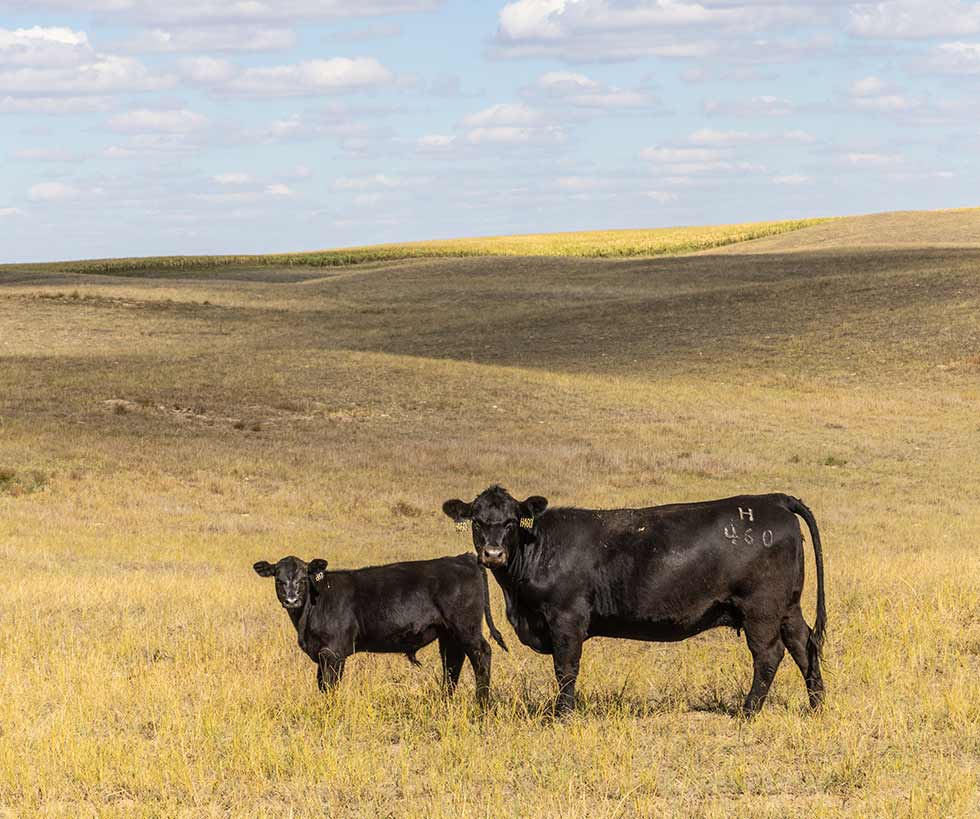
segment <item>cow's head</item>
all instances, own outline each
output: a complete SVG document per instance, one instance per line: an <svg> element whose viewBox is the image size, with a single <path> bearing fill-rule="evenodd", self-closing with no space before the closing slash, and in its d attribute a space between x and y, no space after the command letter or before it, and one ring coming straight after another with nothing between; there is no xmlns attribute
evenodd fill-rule
<svg viewBox="0 0 980 819"><path fill-rule="evenodd" d="M491 486L470 503L456 499L447 501L442 505L444 513L458 523L471 522L473 541L480 563L490 568L505 567L520 542L522 526L528 528L533 525L534 518L544 512L548 505L547 499L539 496L532 496L523 501L516 500L502 486Z"/></svg>
<svg viewBox="0 0 980 819"><path fill-rule="evenodd" d="M263 577L274 577L277 597L284 608L291 610L303 609L311 593L311 584L315 581L321 580L328 563L320 558L307 563L295 556L287 556L272 564L262 560L252 565L256 573Z"/></svg>

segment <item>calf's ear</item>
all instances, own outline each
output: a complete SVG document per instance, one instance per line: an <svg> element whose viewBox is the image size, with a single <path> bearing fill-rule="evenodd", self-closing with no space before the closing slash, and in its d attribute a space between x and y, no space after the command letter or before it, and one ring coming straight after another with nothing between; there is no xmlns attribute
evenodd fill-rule
<svg viewBox="0 0 980 819"><path fill-rule="evenodd" d="M254 571L260 576L265 577L271 577L275 572L275 566L265 561L258 561L253 566Z"/></svg>
<svg viewBox="0 0 980 819"><path fill-rule="evenodd" d="M314 582L322 581L328 565L326 560L317 558L311 561L310 562L307 567L308 573L310 577Z"/></svg>
<svg viewBox="0 0 980 819"><path fill-rule="evenodd" d="M533 518L538 516L544 512L548 506L548 500L540 496L530 496L520 504L521 515Z"/></svg>
<svg viewBox="0 0 980 819"><path fill-rule="evenodd" d="M442 507L444 513L458 523L468 520L472 518L472 504L464 502L458 499L454 499L445 501Z"/></svg>

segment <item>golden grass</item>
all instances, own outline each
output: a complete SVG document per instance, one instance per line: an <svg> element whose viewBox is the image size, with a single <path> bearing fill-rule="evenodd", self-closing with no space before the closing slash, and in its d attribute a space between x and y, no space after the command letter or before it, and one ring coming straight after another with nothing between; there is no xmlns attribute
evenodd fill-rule
<svg viewBox="0 0 980 819"><path fill-rule="evenodd" d="M0 557L6 570L0 605L0 816L657 816L728 817L975 816L980 802L980 551L980 412L980 254L906 251L626 261L428 260L290 280L275 270L232 269L192 280L0 273L0 468L49 478L37 492L0 495ZM355 656L337 696L324 699L268 582L255 577L250 563L291 553L345 567L470 549L438 509L444 498L475 493L494 480L562 504L642 504L778 489L798 494L815 510L825 545L830 626L826 651L827 707L808 714L801 678L787 658L760 718L747 724L731 715L748 688L751 661L742 639L722 630L674 645L595 640L585 645L579 712L565 725L547 717L554 688L549 660L519 646L493 586L494 614L513 650L494 653L494 697L488 715L475 711L470 669L455 702L440 698L435 648L420 652L421 671L399 657ZM803 610L813 618L812 570Z"/></svg>
<svg viewBox="0 0 980 819"><path fill-rule="evenodd" d="M641 257L671 255L715 248L798 230L828 221L824 218L711 226L534 234L386 244L295 253L246 256L240 255L155 257L72 261L37 265L19 265L56 272L85 273L111 273L119 275L140 275L147 271L168 271L196 270L233 266L292 266L339 267L376 262L431 258L458 258L480 256L545 256L605 258Z"/></svg>

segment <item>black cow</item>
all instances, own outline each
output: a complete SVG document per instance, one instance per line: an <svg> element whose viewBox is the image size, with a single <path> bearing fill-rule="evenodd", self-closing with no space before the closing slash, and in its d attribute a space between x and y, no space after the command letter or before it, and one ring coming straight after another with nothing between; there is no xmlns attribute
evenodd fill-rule
<svg viewBox="0 0 980 819"><path fill-rule="evenodd" d="M717 625L744 629L754 665L753 683L743 706L746 716L755 713L762 705L784 653L788 649L804 677L812 708L822 701L824 688L818 663L826 624L822 551L818 528L810 510L800 500L783 494L745 495L714 501L634 509L596 510L548 507L548 500L534 495L519 503L502 487L492 486L470 503L450 499L442 510L457 522L472 521L472 539L481 564L490 568L505 594L507 616L522 642L536 651L552 655L559 688L557 711L563 715L572 709L583 642L593 635L653 641L680 641ZM811 533L816 558L817 610L813 631L804 619L799 604L804 581L803 541L796 515L802 516Z"/></svg>
<svg viewBox="0 0 980 819"><path fill-rule="evenodd" d="M262 560L252 566L261 577L275 577L277 597L297 629L299 647L318 665L317 682L323 692L341 679L346 658L357 652L404 653L413 664L419 665L414 652L438 639L446 688L453 693L466 657L474 669L478 702L485 703L489 694L492 650L482 634L482 621L485 616L492 637L506 651L506 646L491 617L486 573L472 553L423 561L402 562L353 570L327 571L327 561L317 558L308 564L297 557L284 557L274 565Z"/></svg>

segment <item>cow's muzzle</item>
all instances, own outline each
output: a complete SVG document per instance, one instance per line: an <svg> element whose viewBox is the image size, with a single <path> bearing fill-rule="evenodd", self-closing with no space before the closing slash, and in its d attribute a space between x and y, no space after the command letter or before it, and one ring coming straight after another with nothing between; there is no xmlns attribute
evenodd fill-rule
<svg viewBox="0 0 980 819"><path fill-rule="evenodd" d="M487 568L496 568L506 565L508 557L507 552L504 548L498 547L484 547L481 551L479 557L479 562Z"/></svg>

